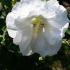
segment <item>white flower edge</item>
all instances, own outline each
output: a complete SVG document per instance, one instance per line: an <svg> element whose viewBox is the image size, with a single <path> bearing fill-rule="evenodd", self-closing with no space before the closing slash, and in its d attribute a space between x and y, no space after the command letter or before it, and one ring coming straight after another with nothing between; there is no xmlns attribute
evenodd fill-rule
<svg viewBox="0 0 70 70"><path fill-rule="evenodd" d="M44 11L48 11L49 12L52 10L54 12L52 13L51 14L50 16L50 13L49 14L50 17L48 17L48 14L45 12L43 12L40 8L41 12L40 12L43 16L43 18L44 16L46 20L47 19L51 30L52 28L52 31L50 31L46 30L45 34L43 36L39 37L37 41L36 46L31 47L31 44L29 44L31 40L31 31L32 27L30 30L30 26L28 30L27 28L28 28L26 24L28 24L28 22L31 22L28 20L26 21L29 21L25 24L24 29L21 25L17 25L23 28L23 30L27 30L23 32L18 29L15 24L17 20L18 23L20 23L21 19L24 19L25 21L25 17L26 19L29 15L30 17L29 12L32 10L30 9L31 10L24 9L27 10L23 13L24 6L25 7L27 7L27 5L23 5L23 3L17 6L13 9L12 8L12 12L8 14L6 21L7 25L7 29L9 34L9 36L13 38L13 42L18 45L19 45L20 51L21 51L23 55L31 55L29 54L34 53L36 52L42 55L42 56L46 56L47 55L51 56L55 54L57 54L57 53L61 46L61 41L64 36L65 31L67 30L68 26L69 25L68 20L66 16L66 11L64 7L60 5L59 6L58 2L55 3L54 1L50 0L49 2L48 0L46 7L47 9L44 8ZM32 14L33 15L37 15L37 11L36 13ZM45 37L46 39L47 42L45 44ZM52 18L51 16L52 15L53 15ZM26 16L21 16L24 15ZM58 6L56 5L58 4ZM20 8L21 6L21 10ZM53 2L50 2L51 1Z"/></svg>

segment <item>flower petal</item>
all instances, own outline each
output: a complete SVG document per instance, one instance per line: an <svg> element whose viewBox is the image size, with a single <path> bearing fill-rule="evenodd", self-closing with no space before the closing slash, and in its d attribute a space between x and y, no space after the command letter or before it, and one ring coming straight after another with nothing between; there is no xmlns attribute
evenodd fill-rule
<svg viewBox="0 0 70 70"><path fill-rule="evenodd" d="M18 45L19 45L20 51L23 55L29 55L33 52L31 52L31 48L30 45L31 41L32 37L31 39L32 35L32 29L28 26L27 25L25 22L24 26L20 26L21 24L17 27L19 27L19 31L15 38L13 40L14 43ZM20 29L20 27L21 27L21 28ZM23 27L23 28L22 29L22 27Z"/></svg>
<svg viewBox="0 0 70 70"><path fill-rule="evenodd" d="M45 56L46 55L47 55L51 56L56 54L59 50L61 46L61 41L62 39L60 33L61 35L61 31L59 29L51 27L50 26L48 30L48 27L46 31L45 29L44 37L43 41L46 43L44 45L45 47L41 48L43 49L44 48L44 52L42 49L41 54ZM39 42L40 42L40 41L39 40ZM46 45L47 46L45 46L45 45Z"/></svg>
<svg viewBox="0 0 70 70"><path fill-rule="evenodd" d="M22 38L22 34L19 30L13 40L13 43L17 45L19 45L20 41L21 43Z"/></svg>
<svg viewBox="0 0 70 70"><path fill-rule="evenodd" d="M18 17L13 13L12 12L8 14L6 18L6 22L7 28L15 30L18 28L15 26L15 19Z"/></svg>
<svg viewBox="0 0 70 70"><path fill-rule="evenodd" d="M46 4L45 2L42 9L41 7L42 15L46 18L51 18L56 16L56 13L58 9L59 5L58 1L56 0L49 0L49 2L48 0Z"/></svg>
<svg viewBox="0 0 70 70"><path fill-rule="evenodd" d="M30 45L31 41L31 32L30 31L28 32L23 32L21 42L19 43L20 53L21 51L23 55L29 55L33 52L30 53L31 49Z"/></svg>
<svg viewBox="0 0 70 70"><path fill-rule="evenodd" d="M24 18L22 19L19 16L18 19L15 20L15 24L18 29L24 31L28 29L28 30L31 30L32 29L32 24L31 24L32 22L31 21L32 18ZM19 19L19 20L18 20Z"/></svg>
<svg viewBox="0 0 70 70"><path fill-rule="evenodd" d="M15 37L17 33L17 27L15 25L15 21L16 17L15 14L11 13L10 12L7 16L6 21L7 30L9 34L10 37L15 38Z"/></svg>
<svg viewBox="0 0 70 70"><path fill-rule="evenodd" d="M57 28L55 28L51 26L50 26L46 28L45 29L44 35L50 45L53 45L60 41L62 39L61 34L61 30L60 30Z"/></svg>
<svg viewBox="0 0 70 70"><path fill-rule="evenodd" d="M42 13L44 18L45 18L49 21L47 22L54 27L61 29L63 28L61 27L64 27L69 21L67 17L67 13L66 9L62 6L57 3L59 2L55 3L55 1L53 5L53 3L51 3L52 5L46 7L49 9L45 9L46 12L44 13ZM48 15L47 12L47 11L49 11ZM49 14L49 18L48 16ZM57 6L56 7L56 5L57 5ZM58 10L58 11L57 12L57 10ZM46 14L46 15L45 16L45 14Z"/></svg>
<svg viewBox="0 0 70 70"><path fill-rule="evenodd" d="M61 32L61 37L63 38L65 35L66 30L68 29L69 23L67 23L62 27Z"/></svg>
<svg viewBox="0 0 70 70"><path fill-rule="evenodd" d="M56 39L58 40L56 40L57 42L53 44L52 44L48 42L49 38L52 39L49 37L51 37L50 33L47 39L44 35L39 36L37 40L36 40L34 44L33 42L32 50L34 53L38 53L42 56L48 56L46 55L51 56L57 54L57 53L59 50L61 46L61 40ZM54 39L50 42L54 41L55 38L52 38Z"/></svg>
<svg viewBox="0 0 70 70"><path fill-rule="evenodd" d="M7 29L8 33L10 37L15 38L17 33L18 33L18 31L11 29Z"/></svg>

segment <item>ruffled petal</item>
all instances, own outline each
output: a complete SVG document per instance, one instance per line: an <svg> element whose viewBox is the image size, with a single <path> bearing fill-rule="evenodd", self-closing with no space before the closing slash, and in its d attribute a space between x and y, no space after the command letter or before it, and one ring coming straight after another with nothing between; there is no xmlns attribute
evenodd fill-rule
<svg viewBox="0 0 70 70"><path fill-rule="evenodd" d="M67 17L67 12L66 9L62 6L61 5L60 6L57 0L55 3L54 0L51 0L47 2L47 4L46 7L44 7L44 11L42 11L42 14L45 19L48 20L48 23L54 27L56 27L56 28L62 29L62 27L64 27L69 21ZM44 12L45 11L45 12Z"/></svg>
<svg viewBox="0 0 70 70"><path fill-rule="evenodd" d="M45 2L43 6L43 8L39 9L42 11L42 15L46 18L51 18L56 16L56 13L59 7L59 4L57 0L50 0L46 2Z"/></svg>
<svg viewBox="0 0 70 70"><path fill-rule="evenodd" d="M57 28L51 27L53 26L49 26L45 28L45 30L44 35L47 41L50 45L53 45L57 43L62 40L61 34L61 30L60 30Z"/></svg>
<svg viewBox="0 0 70 70"><path fill-rule="evenodd" d="M32 33L33 32L29 30L31 29L25 28L21 31L20 29L16 36L13 40L13 42L17 45L19 45L20 51L23 55L31 55L32 53L30 45L31 41L32 37L31 39Z"/></svg>
<svg viewBox="0 0 70 70"><path fill-rule="evenodd" d="M21 19L21 17L17 17L19 18L15 20L15 24L18 29L22 31L28 30L32 30L32 24L31 19L33 18L29 17L31 18L25 18Z"/></svg>
<svg viewBox="0 0 70 70"><path fill-rule="evenodd" d="M55 17L48 19L48 23L54 27L61 29L63 28L61 27L63 27L67 24L68 24L69 21L67 17L67 13L66 12L62 12L64 13L57 14Z"/></svg>
<svg viewBox="0 0 70 70"><path fill-rule="evenodd" d="M19 45L20 41L21 43L22 38L22 34L19 30L13 40L13 43L17 45Z"/></svg>
<svg viewBox="0 0 70 70"><path fill-rule="evenodd" d="M23 3L19 2L20 3L16 3L12 10L12 12L18 15L18 17L20 17L22 19L29 17L30 12L32 11L34 6L32 8L32 5L27 3Z"/></svg>
<svg viewBox="0 0 70 70"><path fill-rule="evenodd" d="M52 27L47 27L49 28L45 28L45 31L42 36L38 38L36 42L36 46L34 48L35 52L36 52L42 55L43 56L47 56L45 55L51 56L57 54L57 53L59 50L61 46L61 43L62 39L60 33L61 35L61 31L59 29Z"/></svg>
<svg viewBox="0 0 70 70"><path fill-rule="evenodd" d="M10 37L15 38L15 37L17 33L17 26L16 28L15 23L16 15L11 12L11 13L8 14L6 20L7 31L8 31Z"/></svg>
<svg viewBox="0 0 70 70"><path fill-rule="evenodd" d="M15 38L18 32L17 30L9 29L7 29L8 33L10 37Z"/></svg>
<svg viewBox="0 0 70 70"><path fill-rule="evenodd" d="M31 45L30 47L31 39L31 34L33 34L29 31L25 32L27 31L23 32L22 33L22 38L20 43L19 44L20 52L24 55L30 55L32 53L31 50Z"/></svg>
<svg viewBox="0 0 70 70"><path fill-rule="evenodd" d="M18 45L19 45L20 51L23 55L30 55L32 53L31 50L30 45L32 34L32 26L30 24L32 23L29 21L32 21L28 19L26 20L21 21L22 19L20 21L20 17L18 22L18 20L16 20L16 23L15 23L17 27L19 30L17 31L19 31L15 38L13 40L14 43ZM25 22L24 23L24 21L25 21Z"/></svg>
<svg viewBox="0 0 70 70"><path fill-rule="evenodd" d="M15 25L15 19L18 17L13 13L12 12L8 14L6 18L6 22L7 28L9 28L10 30L10 28L14 30L18 29L17 28Z"/></svg>
<svg viewBox="0 0 70 70"><path fill-rule="evenodd" d="M32 45L32 50L34 53L39 53L42 56L44 57L44 56L47 56L48 55L48 56L51 56L57 54L58 51L58 52L61 46L61 40L58 40L58 39L61 39L57 37L55 38L55 37L53 38L52 34L48 34L48 35L41 34L37 39L37 40L34 41L34 43L31 44ZM48 41L50 39L50 41ZM55 40L57 40L55 41ZM46 37L47 36L47 37ZM51 37L52 36L52 37ZM51 38L50 37L51 37ZM53 39L52 38L53 38ZM33 41L32 41L33 42ZM53 41L54 41L54 42ZM53 43L52 42L53 42ZM55 43L54 43L55 42Z"/></svg>

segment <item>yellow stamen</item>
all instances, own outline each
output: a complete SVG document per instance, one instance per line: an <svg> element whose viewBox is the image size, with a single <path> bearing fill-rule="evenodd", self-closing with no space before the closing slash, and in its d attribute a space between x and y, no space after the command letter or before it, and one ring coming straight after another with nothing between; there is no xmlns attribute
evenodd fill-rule
<svg viewBox="0 0 70 70"><path fill-rule="evenodd" d="M32 19L33 29L33 36L36 38L43 30L44 25L42 17L38 16L39 17L36 17Z"/></svg>

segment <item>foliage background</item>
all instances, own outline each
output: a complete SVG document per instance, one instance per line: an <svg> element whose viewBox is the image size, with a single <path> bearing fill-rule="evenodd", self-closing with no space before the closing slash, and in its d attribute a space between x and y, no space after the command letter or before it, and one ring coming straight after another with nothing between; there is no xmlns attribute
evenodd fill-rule
<svg viewBox="0 0 70 70"><path fill-rule="evenodd" d="M20 1L18 0L0 0L0 70L22 70L20 69L25 70L29 70L27 69L32 70L70 70L70 25L69 27L65 34L65 36L62 41L62 46L57 55L51 56L52 57L47 56L44 58L43 58L38 54L36 53L30 56L22 56L22 54L17 52L21 51L19 50L19 46L14 45L12 41L12 38L9 37L6 29L6 24L5 19L6 21L6 16L11 10L13 6L14 3L15 5L16 1ZM62 4L62 1L64 1L66 2L65 0L60 1L60 4ZM68 3L67 1L69 8L70 6L69 1Z"/></svg>

